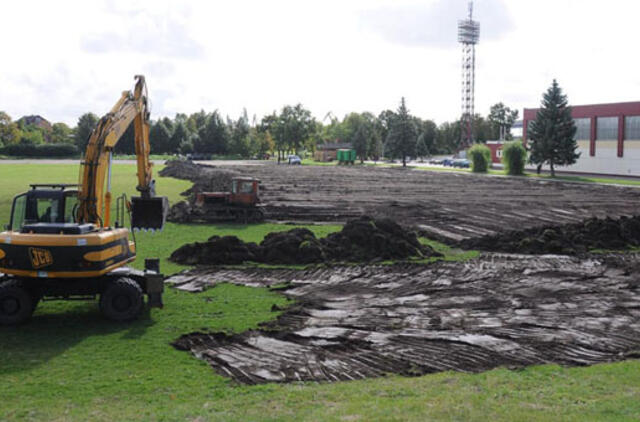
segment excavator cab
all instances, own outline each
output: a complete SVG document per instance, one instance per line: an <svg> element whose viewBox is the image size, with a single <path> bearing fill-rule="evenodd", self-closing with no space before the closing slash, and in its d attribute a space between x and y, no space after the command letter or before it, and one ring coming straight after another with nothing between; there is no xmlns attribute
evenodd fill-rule
<svg viewBox="0 0 640 422"><path fill-rule="evenodd" d="M24 233L45 234L83 234L95 228L90 224L78 225L76 220L77 214L77 185L63 184L32 184L30 190L15 197L13 202L10 223L7 227L8 230Z"/></svg>

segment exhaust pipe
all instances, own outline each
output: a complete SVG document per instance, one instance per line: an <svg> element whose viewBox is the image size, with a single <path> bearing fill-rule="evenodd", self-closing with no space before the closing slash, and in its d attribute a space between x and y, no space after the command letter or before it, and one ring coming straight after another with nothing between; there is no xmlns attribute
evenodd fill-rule
<svg viewBox="0 0 640 422"><path fill-rule="evenodd" d="M131 197L131 225L133 230L162 230L166 221L169 209L169 202L167 197Z"/></svg>

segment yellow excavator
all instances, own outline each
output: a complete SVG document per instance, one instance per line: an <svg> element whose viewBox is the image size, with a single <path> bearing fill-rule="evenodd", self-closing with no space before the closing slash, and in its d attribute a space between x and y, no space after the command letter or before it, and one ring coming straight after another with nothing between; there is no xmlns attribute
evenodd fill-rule
<svg viewBox="0 0 640 422"><path fill-rule="evenodd" d="M162 230L168 211L168 198L156 196L149 151L149 110L145 77L137 75L134 91L125 91L110 112L103 116L91 134L81 164L79 185L42 183L31 185L31 189L14 197L9 225L0 234L0 325L13 325L21 323L30 318L40 300L61 299L94 299L99 296L99 306L104 316L115 321L127 321L137 318L144 306L144 295L147 294L149 307L162 307L163 282L157 258L145 261L145 271L135 271L124 266L136 258L135 236L125 226L125 217L129 219L133 230ZM112 204L111 186L112 153L118 141L132 122L134 126L139 196L128 199L123 194ZM112 223L112 205L115 209L115 218Z"/></svg>

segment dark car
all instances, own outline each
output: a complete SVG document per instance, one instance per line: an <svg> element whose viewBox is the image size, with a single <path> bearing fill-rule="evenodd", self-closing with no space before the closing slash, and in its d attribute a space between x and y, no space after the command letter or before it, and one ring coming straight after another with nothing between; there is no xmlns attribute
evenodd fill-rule
<svg viewBox="0 0 640 422"><path fill-rule="evenodd" d="M469 168L470 166L470 161L466 159L456 159L458 160L453 160L452 166L458 168Z"/></svg>

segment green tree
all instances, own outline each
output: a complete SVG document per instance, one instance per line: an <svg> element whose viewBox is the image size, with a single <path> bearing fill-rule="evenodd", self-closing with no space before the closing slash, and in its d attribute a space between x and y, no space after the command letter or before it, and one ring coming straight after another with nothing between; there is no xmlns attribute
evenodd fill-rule
<svg viewBox="0 0 640 422"><path fill-rule="evenodd" d="M194 141L194 151L202 153L207 153L223 155L228 153L229 135L228 127L222 119L218 111L217 110L207 116L207 120L205 125L199 129L198 137Z"/></svg>
<svg viewBox="0 0 640 422"><path fill-rule="evenodd" d="M250 134L250 128L246 110L244 110L243 114L237 121L228 123L231 133L229 148L229 152L232 154L238 155L244 158L249 157L251 153Z"/></svg>
<svg viewBox="0 0 640 422"><path fill-rule="evenodd" d="M150 130L149 137L149 141L151 149L151 153L156 154L162 154L167 153L170 146L171 138L171 134L165 123L161 120L152 125Z"/></svg>
<svg viewBox="0 0 640 422"><path fill-rule="evenodd" d="M183 150L183 144L185 149L193 149L193 144L191 143L189 148L186 144L190 142L190 135L188 131L186 126L185 121L178 120L178 116L176 119L177 122L174 126L174 130L170 140L169 147L169 153L185 152ZM185 151L190 152L192 151Z"/></svg>
<svg viewBox="0 0 640 422"><path fill-rule="evenodd" d="M516 120L518 119L519 114L518 110L512 110L501 102L491 106L488 118L492 129L492 138L502 140L512 140L511 128Z"/></svg>
<svg viewBox="0 0 640 422"><path fill-rule="evenodd" d="M467 152L468 157L469 155L471 161L472 171L476 173L486 173L491 165L491 152L489 148L485 145L481 144L474 144Z"/></svg>
<svg viewBox="0 0 640 422"><path fill-rule="evenodd" d="M435 152L443 154L449 154L455 152L459 145L461 137L461 127L460 122L445 122L439 126L436 137L436 145Z"/></svg>
<svg viewBox="0 0 640 422"><path fill-rule="evenodd" d="M298 153L300 149L308 138L312 136L315 128L315 121L312 116L310 111L304 108L301 103L294 106L285 106L281 114L282 124L284 125L283 132L285 144L289 149Z"/></svg>
<svg viewBox="0 0 640 422"><path fill-rule="evenodd" d="M51 143L73 143L74 140L72 136L72 130L64 123L54 123L52 127L51 138Z"/></svg>
<svg viewBox="0 0 640 422"><path fill-rule="evenodd" d="M39 145L44 143L44 136L43 132L39 130L35 130L32 128L27 128L27 129L20 131L20 143L30 145Z"/></svg>
<svg viewBox="0 0 640 422"><path fill-rule="evenodd" d="M425 134L423 132L418 138L416 146L416 156L421 159L429 155L429 147L428 147Z"/></svg>
<svg viewBox="0 0 640 422"><path fill-rule="evenodd" d="M510 175L523 175L527 156L527 152L526 150L520 141L513 141L505 144L502 149L502 162L506 173Z"/></svg>
<svg viewBox="0 0 640 422"><path fill-rule="evenodd" d="M437 134L437 126L434 121L428 120L424 120L416 119L416 124L418 132L418 142L422 138L424 142L427 151L426 153L427 155L435 151Z"/></svg>
<svg viewBox="0 0 640 422"><path fill-rule="evenodd" d="M13 122L11 118L7 113L0 111L0 145L6 145L15 144L19 142L20 138L20 131L18 126L16 122Z"/></svg>
<svg viewBox="0 0 640 422"><path fill-rule="evenodd" d="M485 143L493 137L492 130L492 126L489 120L485 119L482 115L476 114L473 120L473 127L474 139L475 143Z"/></svg>
<svg viewBox="0 0 640 422"><path fill-rule="evenodd" d="M383 151L383 143L381 138L374 125L374 130L371 132L371 136L369 140L368 152L370 157L376 162L382 157Z"/></svg>
<svg viewBox="0 0 640 422"><path fill-rule="evenodd" d="M352 145L356 152L356 155L360 158L361 164L363 163L365 158L367 158L368 147L369 145L369 140L371 136L371 130L366 122L362 122L353 137Z"/></svg>
<svg viewBox="0 0 640 422"><path fill-rule="evenodd" d="M77 126L75 130L75 134L74 139L76 145L81 152L84 153L89 139L89 137L95 128L99 120L99 119L95 114L91 113L85 113L79 118Z"/></svg>
<svg viewBox="0 0 640 422"><path fill-rule="evenodd" d="M555 165L563 166L574 164L580 156L580 153L576 153L577 147L575 136L577 128L571 114L571 109L568 104L567 96L563 94L562 90L554 78L551 86L543 96L542 105L530 127L528 134L530 141L530 162L539 166L549 163L552 178L555 176Z"/></svg>
<svg viewBox="0 0 640 422"><path fill-rule="evenodd" d="M404 97L402 97L400 105L397 112L397 116L392 123L387 138L387 148L391 153L393 157L400 157L403 163L403 167L406 167L406 158L416 153L415 152L417 138L415 124L407 109Z"/></svg>

